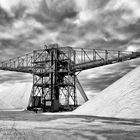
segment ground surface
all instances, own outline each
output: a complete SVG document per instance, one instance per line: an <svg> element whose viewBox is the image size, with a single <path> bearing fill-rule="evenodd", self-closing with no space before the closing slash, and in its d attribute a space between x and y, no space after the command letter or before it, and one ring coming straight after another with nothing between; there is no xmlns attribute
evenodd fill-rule
<svg viewBox="0 0 140 140"><path fill-rule="evenodd" d="M46 115L39 113L30 112L24 111L1 111L0 114L0 140L4 139L11 140L140 140L140 120L134 120L126 119L128 120L122 119L106 118L86 116L66 115L49 115L51 114Z"/></svg>

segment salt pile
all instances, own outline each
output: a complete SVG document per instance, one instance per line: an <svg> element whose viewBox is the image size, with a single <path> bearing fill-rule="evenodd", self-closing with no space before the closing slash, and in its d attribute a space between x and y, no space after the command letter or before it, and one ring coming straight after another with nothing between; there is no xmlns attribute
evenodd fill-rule
<svg viewBox="0 0 140 140"><path fill-rule="evenodd" d="M9 109L14 109L14 107L8 104L7 104L1 100L0 101L0 109L4 109L2 110Z"/></svg>
<svg viewBox="0 0 140 140"><path fill-rule="evenodd" d="M108 117L127 118L140 118L140 67L137 68L126 75L122 78L117 81L107 88L100 93L94 98L90 100L75 110L74 113L83 115L87 115L100 116Z"/></svg>
<svg viewBox="0 0 140 140"><path fill-rule="evenodd" d="M0 92L0 109L23 109L27 108L28 103L32 88L32 83L28 83L30 82L26 83L18 83L12 84L4 90Z"/></svg>

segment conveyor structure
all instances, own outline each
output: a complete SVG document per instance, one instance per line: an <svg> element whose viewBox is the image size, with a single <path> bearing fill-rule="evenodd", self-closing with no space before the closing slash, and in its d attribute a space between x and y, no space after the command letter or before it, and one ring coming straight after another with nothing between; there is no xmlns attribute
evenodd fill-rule
<svg viewBox="0 0 140 140"><path fill-rule="evenodd" d="M57 44L51 44L49 45L45 45L43 49L38 50L34 50L34 51L25 55L1 62L0 65L0 70L13 71L18 72L31 73L33 76L33 86L27 109L32 110L39 108L45 111L55 112L63 110L72 110L78 106L76 88L78 89L86 103L88 99L77 77L77 73L88 69L107 65L116 63L133 59L140 57L140 52L115 51L111 50L101 50L86 48L73 48L68 46L66 47L61 47Z"/></svg>

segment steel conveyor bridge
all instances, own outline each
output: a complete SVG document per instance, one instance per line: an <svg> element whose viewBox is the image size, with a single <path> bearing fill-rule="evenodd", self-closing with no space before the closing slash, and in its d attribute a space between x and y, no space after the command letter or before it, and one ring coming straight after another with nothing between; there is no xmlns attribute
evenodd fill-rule
<svg viewBox="0 0 140 140"><path fill-rule="evenodd" d="M0 63L0 70L13 71L17 72L30 73L33 75L33 86L32 91L27 109L32 110L36 108L40 108L44 111L49 111L53 112L62 110L68 108L74 109L78 105L77 100L76 88L78 89L86 103L88 99L77 77L77 73L85 70L102 66L108 65L125 61L133 59L140 57L140 52L115 51L113 50L101 50L86 48L73 48L68 46L66 47L61 47L57 44L51 44L49 45L45 45L43 49L38 50L34 50L33 52L26 54L22 56L7 60Z"/></svg>

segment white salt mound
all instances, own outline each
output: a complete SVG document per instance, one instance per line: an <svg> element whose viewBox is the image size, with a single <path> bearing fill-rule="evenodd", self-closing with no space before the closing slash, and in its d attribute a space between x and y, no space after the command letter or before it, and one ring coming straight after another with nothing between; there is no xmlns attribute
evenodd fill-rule
<svg viewBox="0 0 140 140"><path fill-rule="evenodd" d="M0 92L0 109L25 109L27 107L28 103L32 88L32 83L17 83L13 84L5 90Z"/></svg>
<svg viewBox="0 0 140 140"><path fill-rule="evenodd" d="M4 109L2 110L9 109L13 109L15 108L11 105L7 104L1 100L0 101L0 109Z"/></svg>
<svg viewBox="0 0 140 140"><path fill-rule="evenodd" d="M73 113L84 115L101 116L107 117L126 118L140 118L140 67L137 68L126 75L117 81L107 88L101 92L94 98L90 100L75 110Z"/></svg>

